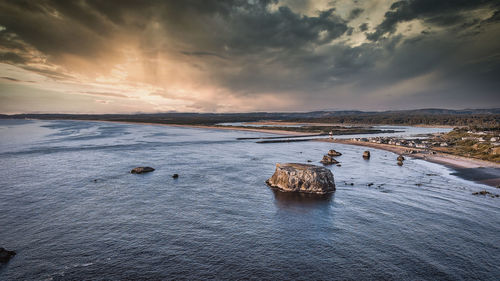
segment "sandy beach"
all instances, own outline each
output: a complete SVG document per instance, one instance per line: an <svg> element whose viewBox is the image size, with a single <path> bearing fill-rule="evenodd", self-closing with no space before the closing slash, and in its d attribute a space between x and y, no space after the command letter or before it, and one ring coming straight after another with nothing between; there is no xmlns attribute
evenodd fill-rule
<svg viewBox="0 0 500 281"><path fill-rule="evenodd" d="M277 130L258 128L259 127L253 128L232 127L230 126L215 126L193 125L180 125L166 124L162 124L160 125L165 125L177 127L184 127L195 128L208 129L231 130L242 131L257 132L273 134L282 135L286 135L293 136L291 135L304 136L308 136L312 134L309 132L299 132L293 131Z"/></svg>
<svg viewBox="0 0 500 281"><path fill-rule="evenodd" d="M318 141L355 145L380 149L422 160L440 164L450 167L457 171L453 174L465 179L474 181L496 187L500 185L500 164L488 161L477 159L458 156L437 152L433 154L426 153L424 149L412 148L410 149L418 152L411 154L407 153L409 148L392 145L367 142L362 142L343 139L318 139Z"/></svg>

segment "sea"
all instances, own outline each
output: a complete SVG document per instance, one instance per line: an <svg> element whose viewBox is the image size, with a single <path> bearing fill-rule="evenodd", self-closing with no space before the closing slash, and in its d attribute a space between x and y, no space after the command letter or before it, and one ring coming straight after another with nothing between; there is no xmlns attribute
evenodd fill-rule
<svg viewBox="0 0 500 281"><path fill-rule="evenodd" d="M500 199L471 194L482 189L499 194L499 189L459 178L448 167L408 157L402 166L397 165L396 154L371 148L322 142L258 143L240 138L273 136L266 133L166 126L82 121L0 120L0 246L18 253L9 262L0 266L0 280L500 280ZM336 191L328 197L315 197L280 192L269 188L265 182L274 172L276 163L295 162L317 164L330 148L343 153L337 159L342 166L329 166L335 177ZM138 166L151 166L157 170L147 174L131 174L129 170ZM368 149L372 157L365 161L361 154ZM429 128L433 133L440 129Z"/></svg>

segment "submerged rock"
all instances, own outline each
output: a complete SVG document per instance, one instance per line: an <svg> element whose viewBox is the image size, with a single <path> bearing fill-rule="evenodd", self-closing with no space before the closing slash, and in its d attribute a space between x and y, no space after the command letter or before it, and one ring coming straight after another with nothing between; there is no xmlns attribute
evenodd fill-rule
<svg viewBox="0 0 500 281"><path fill-rule="evenodd" d="M337 156L341 156L342 155L341 153L336 151L337 150L332 149L328 151L328 155L333 157Z"/></svg>
<svg viewBox="0 0 500 281"><path fill-rule="evenodd" d="M335 159L328 155L324 155L321 161L319 161L323 164L328 165L334 164L338 164L339 162L335 160Z"/></svg>
<svg viewBox="0 0 500 281"><path fill-rule="evenodd" d="M0 263L5 263L9 261L12 257L16 255L17 254L13 251L9 251L5 249L0 247Z"/></svg>
<svg viewBox="0 0 500 281"><path fill-rule="evenodd" d="M154 171L155 169L151 167L137 167L131 170L132 175L133 174L140 174Z"/></svg>
<svg viewBox="0 0 500 281"><path fill-rule="evenodd" d="M289 163L277 163L274 175L265 182L271 187L277 188L282 191L293 192L298 192L320 194L326 194L335 191L334 177L331 171L324 167L307 164Z"/></svg>
<svg viewBox="0 0 500 281"><path fill-rule="evenodd" d="M364 151L362 156L363 156L364 159L369 159L370 157L370 151Z"/></svg>
<svg viewBox="0 0 500 281"><path fill-rule="evenodd" d="M499 197L500 195L491 193L489 191L483 190L478 192L474 192L471 194L476 195L486 195L484 196L488 195L493 198L495 197Z"/></svg>

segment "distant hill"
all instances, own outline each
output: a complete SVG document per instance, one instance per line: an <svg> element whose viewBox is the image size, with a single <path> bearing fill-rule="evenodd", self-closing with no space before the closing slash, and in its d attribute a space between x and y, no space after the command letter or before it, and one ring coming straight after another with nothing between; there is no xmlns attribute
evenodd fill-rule
<svg viewBox="0 0 500 281"><path fill-rule="evenodd" d="M0 115L0 119L24 119L63 120L93 120L172 124L188 124L211 125L228 122L246 122L266 120L275 120L305 122L343 123L348 124L374 124L419 125L482 126L499 126L500 118L500 108L488 109L469 109L457 110L430 108L426 109L391 111L358 111L354 110L342 111L322 111L282 113L264 112L242 113L165 113L143 114L30 114Z"/></svg>

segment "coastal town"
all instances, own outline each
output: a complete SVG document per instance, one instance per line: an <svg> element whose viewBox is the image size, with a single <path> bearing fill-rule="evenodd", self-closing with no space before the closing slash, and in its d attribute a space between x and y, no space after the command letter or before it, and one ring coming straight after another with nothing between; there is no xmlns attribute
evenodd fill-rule
<svg viewBox="0 0 500 281"><path fill-rule="evenodd" d="M491 161L500 163L500 130L497 128L470 129L460 128L456 128L448 133L439 133L409 138L395 136L387 137L374 137L352 138L349 140L352 142L358 142L361 144L369 143L396 146L402 148L406 148L405 153L413 154L418 152L421 153L434 153L439 152Z"/></svg>

